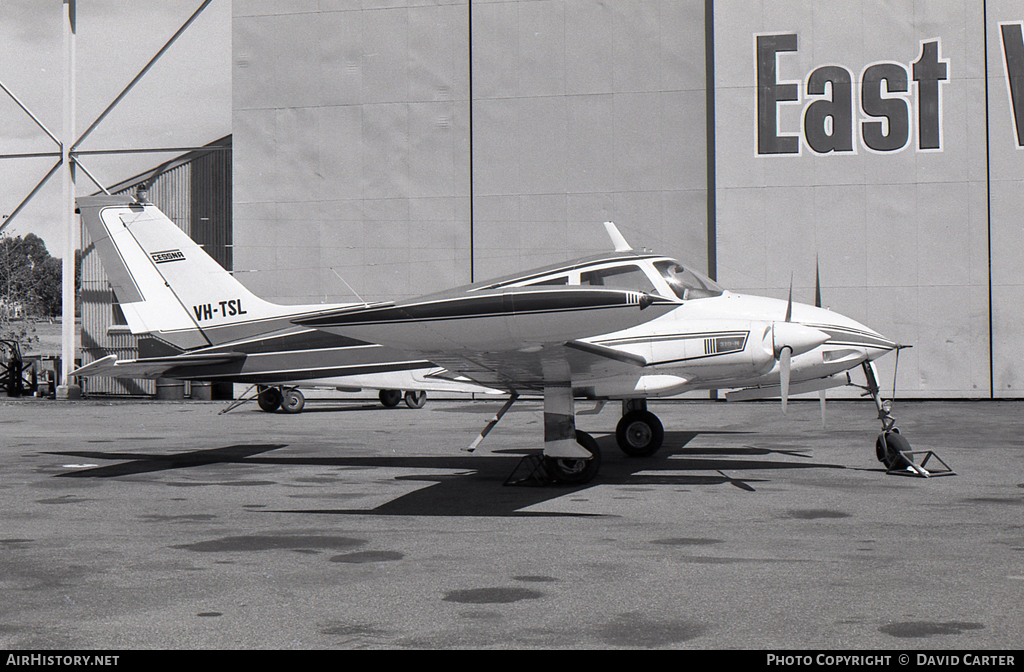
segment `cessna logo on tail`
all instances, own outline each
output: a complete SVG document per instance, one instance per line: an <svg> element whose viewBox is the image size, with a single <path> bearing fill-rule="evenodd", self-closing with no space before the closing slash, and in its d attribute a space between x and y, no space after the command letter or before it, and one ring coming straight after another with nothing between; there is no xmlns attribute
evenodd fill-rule
<svg viewBox="0 0 1024 672"><path fill-rule="evenodd" d="M173 250L169 250L151 253L150 255L153 261L157 264L186 260L184 255L178 248Z"/></svg>
<svg viewBox="0 0 1024 672"><path fill-rule="evenodd" d="M230 300L193 306L192 308L196 321L212 320L215 316L225 317L248 314L243 308L241 299Z"/></svg>

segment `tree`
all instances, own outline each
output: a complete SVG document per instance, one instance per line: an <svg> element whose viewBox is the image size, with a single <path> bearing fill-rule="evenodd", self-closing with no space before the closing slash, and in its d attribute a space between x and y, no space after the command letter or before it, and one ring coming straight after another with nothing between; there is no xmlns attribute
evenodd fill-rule
<svg viewBox="0 0 1024 672"><path fill-rule="evenodd" d="M44 241L34 234L30 233L23 237L0 237L0 319L6 321L19 316L53 317L61 313L61 261L50 256Z"/></svg>

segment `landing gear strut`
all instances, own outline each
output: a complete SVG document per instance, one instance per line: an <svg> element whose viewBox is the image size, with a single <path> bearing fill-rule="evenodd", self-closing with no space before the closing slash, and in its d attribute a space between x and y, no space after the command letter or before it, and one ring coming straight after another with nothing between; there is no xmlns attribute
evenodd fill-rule
<svg viewBox="0 0 1024 672"><path fill-rule="evenodd" d="M594 479L600 470L601 454L597 441L589 434L575 428L574 399L571 386L545 386L543 415L544 433L544 450L539 454L531 454L523 456L513 471L505 481L504 485L546 485L553 482L568 485L583 485ZM513 391L509 399L484 428L480 434L466 450L472 453L518 398L518 393Z"/></svg>

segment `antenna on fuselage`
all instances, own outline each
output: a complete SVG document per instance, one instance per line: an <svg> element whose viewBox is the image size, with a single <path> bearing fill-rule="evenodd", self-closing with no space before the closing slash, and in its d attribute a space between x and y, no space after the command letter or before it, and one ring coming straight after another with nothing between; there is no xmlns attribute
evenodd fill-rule
<svg viewBox="0 0 1024 672"><path fill-rule="evenodd" d="M609 221L610 222L603 222L607 232L612 241L615 252L621 252L632 251L633 248L628 244L617 228L614 223Z"/></svg>

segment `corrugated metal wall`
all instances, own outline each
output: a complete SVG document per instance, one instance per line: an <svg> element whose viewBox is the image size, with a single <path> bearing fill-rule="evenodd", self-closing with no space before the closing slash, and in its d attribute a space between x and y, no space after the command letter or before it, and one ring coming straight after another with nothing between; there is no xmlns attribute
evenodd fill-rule
<svg viewBox="0 0 1024 672"><path fill-rule="evenodd" d="M204 247L209 254L227 269L231 270L232 212L232 177L231 140L229 136L210 144L229 148L215 151L188 154L115 186L112 193L132 193L140 183L150 181L149 201L158 207L180 228ZM111 354L123 359L138 357L138 337L131 334L126 326L116 324L114 299L109 282L87 231L82 229L82 362L87 363ZM86 394L133 395L153 395L156 391L155 381L90 377L85 384Z"/></svg>

